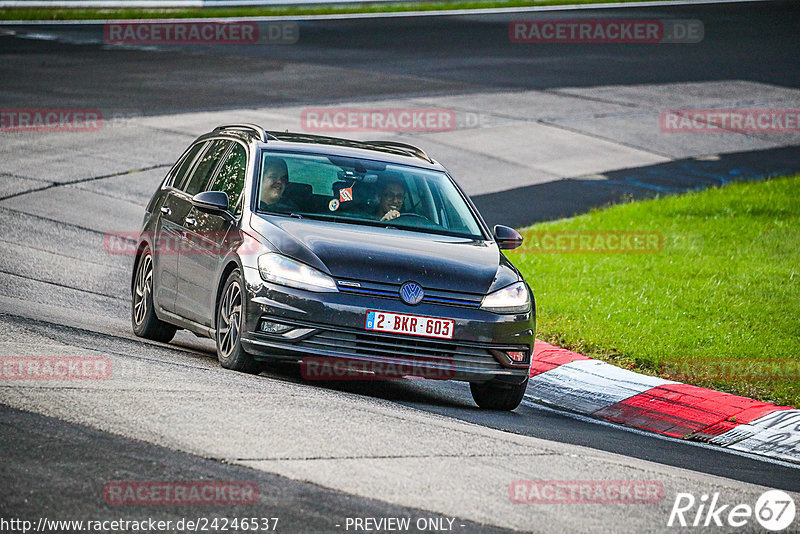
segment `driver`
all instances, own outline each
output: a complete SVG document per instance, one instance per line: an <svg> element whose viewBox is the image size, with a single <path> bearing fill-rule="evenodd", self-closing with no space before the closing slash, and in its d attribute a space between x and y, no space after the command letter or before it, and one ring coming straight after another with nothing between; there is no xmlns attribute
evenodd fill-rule
<svg viewBox="0 0 800 534"><path fill-rule="evenodd" d="M383 188L380 195L380 200L378 205L374 214L378 219L382 221L395 219L400 216L403 207L405 195L405 188L399 180L390 180L384 184Z"/></svg>

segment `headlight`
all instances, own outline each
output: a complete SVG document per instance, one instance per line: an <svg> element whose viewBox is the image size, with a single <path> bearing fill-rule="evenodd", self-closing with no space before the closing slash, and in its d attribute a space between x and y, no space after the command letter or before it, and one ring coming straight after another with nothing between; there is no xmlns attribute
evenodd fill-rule
<svg viewBox="0 0 800 534"><path fill-rule="evenodd" d="M258 261L260 275L264 280L278 284L318 292L338 292L335 281L329 276L309 266L276 253L269 253L259 256Z"/></svg>
<svg viewBox="0 0 800 534"><path fill-rule="evenodd" d="M527 312L530 308L531 302L529 293L524 282L518 282L499 290L495 291L484 297L481 305L481 309L497 313L522 313Z"/></svg>

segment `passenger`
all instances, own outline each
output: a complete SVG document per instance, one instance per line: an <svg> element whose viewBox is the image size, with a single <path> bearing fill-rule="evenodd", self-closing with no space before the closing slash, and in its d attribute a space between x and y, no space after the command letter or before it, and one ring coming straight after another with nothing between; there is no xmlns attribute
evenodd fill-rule
<svg viewBox="0 0 800 534"><path fill-rule="evenodd" d="M263 163L264 167L262 175L259 208L261 210L269 211L290 212L298 209L297 205L290 199L283 198L283 194L288 183L288 168L284 159L276 157L265 157Z"/></svg>

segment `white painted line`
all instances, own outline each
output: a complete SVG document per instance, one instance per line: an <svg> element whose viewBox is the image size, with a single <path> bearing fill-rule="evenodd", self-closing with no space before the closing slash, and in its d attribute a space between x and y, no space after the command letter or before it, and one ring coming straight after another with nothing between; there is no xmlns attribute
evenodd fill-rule
<svg viewBox="0 0 800 534"><path fill-rule="evenodd" d="M619 424L597 419L584 415L565 411L540 404L535 397L526 394L522 401L525 406L566 417L583 422L609 427L634 434L685 445L712 450L780 466L792 468L800 470L800 464L785 461L753 453L708 444L704 442L692 441L676 438L637 428L624 426Z"/></svg>
<svg viewBox="0 0 800 534"><path fill-rule="evenodd" d="M677 383L676 382L637 373L597 360L581 360L568 363L530 378L528 388L528 395L541 401L583 414L590 414L658 386Z"/></svg>
<svg viewBox="0 0 800 534"><path fill-rule="evenodd" d="M728 439L737 440L726 446L732 449L766 455L791 461L800 462L800 409L784 410L772 412L748 424L739 426L717 438L722 438L729 434Z"/></svg>
<svg viewBox="0 0 800 534"><path fill-rule="evenodd" d="M109 22L130 22L134 20L144 20L155 23L180 22L222 22L234 20L239 21L275 21L279 20L310 21L409 17L490 15L521 13L534 13L607 9L615 9L705 5L768 2L772 0L662 0L656 1L573 5L551 6L528 6L501 8L469 9L367 13L271 16L253 17L158 19L134 19L130 20L116 19L49 21L28 21L24 20L8 21L0 21L0 25L70 25L105 24ZM17 0L0 0L0 8L19 7L36 7L34 1L28 2ZM308 0L278 0L267 5L279 5L308 4ZM62 7L55 3L69 4L70 7L79 7L80 0L73 2L54 0L54 3L44 2L49 7ZM164 8L164 2L153 2L156 7ZM125 7L132 7L124 0L118 0ZM99 7L99 5L87 1L89 7ZM366 2L375 0L354 0L354 4L360 1Z"/></svg>
<svg viewBox="0 0 800 534"><path fill-rule="evenodd" d="M774 426L783 427L782 421L796 419L794 412L800 412L800 410L776 410L765 415L749 423L739 425L728 431L715 437L709 441L718 445L728 446L747 438L751 437L760 432L768 429ZM799 419L796 423L800 423Z"/></svg>

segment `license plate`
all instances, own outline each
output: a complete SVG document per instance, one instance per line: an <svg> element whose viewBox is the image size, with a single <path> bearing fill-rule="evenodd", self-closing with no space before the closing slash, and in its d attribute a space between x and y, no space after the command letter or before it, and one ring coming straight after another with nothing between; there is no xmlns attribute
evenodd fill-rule
<svg viewBox="0 0 800 534"><path fill-rule="evenodd" d="M368 311L366 315L365 329L369 330L437 338L453 339L454 320L376 311Z"/></svg>

